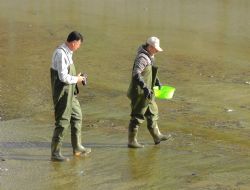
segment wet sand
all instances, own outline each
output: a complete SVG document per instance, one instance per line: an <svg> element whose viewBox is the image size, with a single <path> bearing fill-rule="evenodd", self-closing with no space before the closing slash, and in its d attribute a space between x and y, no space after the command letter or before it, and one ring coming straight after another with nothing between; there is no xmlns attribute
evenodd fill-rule
<svg viewBox="0 0 250 190"><path fill-rule="evenodd" d="M70 142L69 135L66 136L63 151L64 155L71 158L70 162L62 163L54 163L49 160L50 154L50 137L52 130L52 126L48 124L40 124L36 121L20 119L21 120L6 121L0 123L1 130L0 139L0 151L1 163L0 177L1 181L0 185L1 189L32 189L36 190L47 189L102 189L176 189L181 190L206 189L219 190L224 189L229 190L234 189L247 190L250 186L250 167L249 146L242 146L236 142L220 140L219 131L216 138L212 139L207 138L206 134L201 134L185 133L176 130L172 131L167 130L163 124L162 129L163 132L171 132L174 137L171 141L155 146L145 126L140 128L139 139L146 147L138 150L128 149L126 145L127 141L125 127L106 126L107 121L99 121L84 129L82 134L85 147L92 147L92 153L84 157L73 157Z"/></svg>

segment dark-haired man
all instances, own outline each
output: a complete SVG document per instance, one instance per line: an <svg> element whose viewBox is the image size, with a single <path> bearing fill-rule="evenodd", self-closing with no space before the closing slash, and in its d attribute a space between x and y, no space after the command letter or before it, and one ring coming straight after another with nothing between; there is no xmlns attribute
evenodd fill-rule
<svg viewBox="0 0 250 190"><path fill-rule="evenodd" d="M69 34L66 42L61 45L57 47L53 54L52 58L52 62L50 70L51 74L51 82L52 92L55 114L55 128L53 134L51 146L51 161L66 161L70 159L64 157L61 153L62 142L65 134L66 129L71 125L71 142L73 150L73 155L78 156L84 154L90 153L92 149L83 147L81 143L81 138L82 116L81 108L79 102L77 98L78 90L77 84L86 81L86 77L82 76L80 72L77 76L74 64L72 58L73 52L77 50L80 46L83 41L83 36L78 32L74 31Z"/></svg>
<svg viewBox="0 0 250 190"><path fill-rule="evenodd" d="M154 55L158 52L163 51L160 45L160 40L156 37L151 37L147 39L146 43L140 46L138 50L137 55L135 59L132 71L132 78L128 92L128 96L131 101L131 117L129 125L128 134L128 148L141 148L144 146L137 142L137 135L139 126L144 122L145 118L147 119L147 127L149 131L153 138L155 144L158 144L162 141L168 140L172 135L164 135L160 133L157 123L158 117L158 108L155 99L153 91L153 86L162 86L157 76L157 72L158 68L154 64Z"/></svg>

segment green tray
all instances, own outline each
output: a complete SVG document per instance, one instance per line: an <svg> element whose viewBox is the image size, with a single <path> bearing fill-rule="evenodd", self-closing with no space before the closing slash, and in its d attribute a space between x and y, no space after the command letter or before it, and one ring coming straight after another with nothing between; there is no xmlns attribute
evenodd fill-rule
<svg viewBox="0 0 250 190"><path fill-rule="evenodd" d="M158 86L156 86L152 89L154 89L154 93L156 98L161 99L172 99L173 96L175 91L175 88L170 86L161 86L161 88L160 90Z"/></svg>

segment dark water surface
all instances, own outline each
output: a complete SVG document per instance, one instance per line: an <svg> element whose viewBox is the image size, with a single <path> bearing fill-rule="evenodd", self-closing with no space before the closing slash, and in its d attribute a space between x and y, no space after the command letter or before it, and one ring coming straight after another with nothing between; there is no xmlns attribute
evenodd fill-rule
<svg viewBox="0 0 250 190"><path fill-rule="evenodd" d="M246 0L192 0L188 1L172 0L104 0L41 1L33 0L0 0L0 131L0 189L118 189L191 189L231 189L250 189L250 160L249 156L250 146L250 122L249 111L250 73L249 69L250 51L250 2ZM52 53L55 47L64 42L66 37L73 29L83 33L86 39L84 45L73 55L77 70L88 73L89 79L87 87L80 89L79 99L82 106L84 117L83 140L86 146L91 147L93 152L89 157L79 159L73 158L69 163L50 163L50 141L53 128L53 111L50 88L49 69ZM160 116L159 124L162 132L173 132L174 141L154 146L144 124L140 129L139 140L147 145L143 150L130 150L126 148L127 138L127 127L130 109L126 93L130 77L133 60L138 46L153 34L161 39L161 46L165 51L156 55L160 78L163 83L176 87L176 93L171 101L158 101ZM67 136L64 147L65 155L72 157L69 140Z"/></svg>

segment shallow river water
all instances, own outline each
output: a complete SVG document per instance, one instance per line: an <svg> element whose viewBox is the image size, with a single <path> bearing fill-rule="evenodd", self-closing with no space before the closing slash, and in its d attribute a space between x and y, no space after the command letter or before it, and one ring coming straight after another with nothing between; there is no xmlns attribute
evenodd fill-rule
<svg viewBox="0 0 250 190"><path fill-rule="evenodd" d="M250 82L249 62L250 58L250 12L250 2L246 0L192 0L188 1L176 0L104 0L59 0L52 1L46 0L12 0L6 1L0 0L0 160L0 189L6 190L19 189L49 189L53 190L80 189L126 189L213 190L250 190L250 106L249 102ZM77 71L88 73L88 85L80 89L79 99L82 107L84 118L82 134L84 146L92 148L92 153L87 157L73 158L68 134L65 139L63 153L72 159L66 163L50 163L50 142L53 129L53 110L50 85L49 70L52 53L55 47L63 42L71 30L79 30L85 37L84 45L73 56ZM174 137L172 141L162 143L155 147L145 125L141 126L138 139L147 146L139 150L127 150L127 130L130 108L126 93L130 79L133 61L137 48L151 35L159 36L164 51L156 55L161 82L176 87L174 98L168 101L157 100L160 113L159 126L163 133L171 132Z"/></svg>

